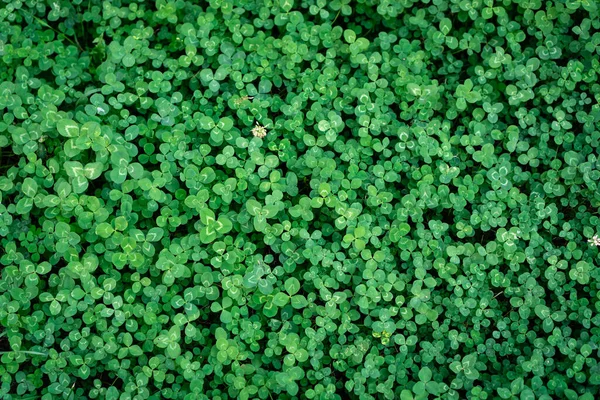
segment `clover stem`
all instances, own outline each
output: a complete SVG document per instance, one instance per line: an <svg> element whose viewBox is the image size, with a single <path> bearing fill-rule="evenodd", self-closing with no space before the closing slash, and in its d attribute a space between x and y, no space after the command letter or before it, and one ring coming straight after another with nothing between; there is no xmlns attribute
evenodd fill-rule
<svg viewBox="0 0 600 400"><path fill-rule="evenodd" d="M340 9L336 15L336 16L332 22L332 26L334 24L340 14L341 10L341 7Z"/></svg>
<svg viewBox="0 0 600 400"><path fill-rule="evenodd" d="M36 20L42 25L46 27L51 29L59 35L59 37L63 37L67 40L72 44L79 48L83 52L83 48L78 44L80 43L76 43L66 35L63 33L57 30L44 21L42 20L38 17L27 11L23 9L20 10L27 13Z"/></svg>
<svg viewBox="0 0 600 400"><path fill-rule="evenodd" d="M76 384L76 382L74 382L69 391L69 396L73 396L74 389Z"/></svg>
<svg viewBox="0 0 600 400"><path fill-rule="evenodd" d="M6 354L15 352L16 353L20 353L32 355L46 356L49 354L35 351L20 350L22 351L6 351L0 352L0 354Z"/></svg>

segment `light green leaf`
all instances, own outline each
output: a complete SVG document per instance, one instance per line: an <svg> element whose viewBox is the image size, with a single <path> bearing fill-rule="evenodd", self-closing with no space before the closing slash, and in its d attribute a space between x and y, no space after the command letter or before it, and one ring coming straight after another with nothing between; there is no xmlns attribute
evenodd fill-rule
<svg viewBox="0 0 600 400"><path fill-rule="evenodd" d="M273 301L272 299L274 305L280 308L284 307L290 300L290 296L284 293L280 292L279 292L273 297Z"/></svg>
<svg viewBox="0 0 600 400"><path fill-rule="evenodd" d="M407 91L412 95L416 97L422 96L421 95L421 90L420 86L414 83L408 83L407 86Z"/></svg>
<svg viewBox="0 0 600 400"><path fill-rule="evenodd" d="M259 232L263 232L267 225L266 218L266 217L262 215L259 215L255 216L253 221L255 230Z"/></svg>
<svg viewBox="0 0 600 400"><path fill-rule="evenodd" d="M84 170L83 166L80 162L74 161L66 161L64 164L64 168L68 176L72 177L81 176L84 174Z"/></svg>
<svg viewBox="0 0 600 400"><path fill-rule="evenodd" d="M103 164L99 162L95 162L91 163L87 163L83 171L85 176L86 177L91 180L97 179L101 174L103 168Z"/></svg>
<svg viewBox="0 0 600 400"><path fill-rule="evenodd" d="M89 187L88 181L84 176L77 176L72 179L72 185L74 193L79 194L84 193L86 189L87 191L88 185Z"/></svg>
<svg viewBox="0 0 600 400"><path fill-rule="evenodd" d="M114 231L113 227L108 223L104 222L102 223L101 223L97 226L95 231L97 235L105 239L111 236Z"/></svg>
<svg viewBox="0 0 600 400"><path fill-rule="evenodd" d="M452 23L450 19L448 18L443 18L440 23L440 30L444 35L448 35L450 32L452 28Z"/></svg>
<svg viewBox="0 0 600 400"><path fill-rule="evenodd" d="M279 211L279 207L276 205L265 205L267 206L262 207L261 214L265 216L265 218L272 218L276 216L276 215Z"/></svg>
<svg viewBox="0 0 600 400"><path fill-rule="evenodd" d="M294 277L292 277L287 279L284 285L285 288L288 294L291 296L295 295L300 289L300 283L298 279Z"/></svg>
<svg viewBox="0 0 600 400"><path fill-rule="evenodd" d="M58 131L62 136L71 138L79 136L79 127L75 121L68 119L62 119L57 122L56 126Z"/></svg>
<svg viewBox="0 0 600 400"><path fill-rule="evenodd" d="M181 353L181 349L179 344L175 342L170 342L167 346L165 350L165 354L169 357L173 359L177 358Z"/></svg>
<svg viewBox="0 0 600 400"><path fill-rule="evenodd" d="M61 311L61 305L58 301L54 300L50 303L49 309L52 316L53 315L58 315Z"/></svg>
<svg viewBox="0 0 600 400"><path fill-rule="evenodd" d="M430 368L428 367L422 367L418 374L420 381L426 383L430 381L432 377L432 372Z"/></svg>
<svg viewBox="0 0 600 400"><path fill-rule="evenodd" d="M215 215L213 211L209 208L208 207L204 207L199 210L199 214L201 222L205 225L209 225L212 224L215 220Z"/></svg>
<svg viewBox="0 0 600 400"><path fill-rule="evenodd" d="M38 185L34 179L28 177L24 179L21 189L23 193L24 194L29 197L34 197L36 194L38 189Z"/></svg>
<svg viewBox="0 0 600 400"><path fill-rule="evenodd" d="M260 214L261 210L261 204L257 201L253 199L249 199L246 203L246 208L250 215L253 216Z"/></svg>
<svg viewBox="0 0 600 400"><path fill-rule="evenodd" d="M296 309L300 309L305 308L308 304L308 302L304 295L296 295L291 298L291 303L292 307Z"/></svg>
<svg viewBox="0 0 600 400"><path fill-rule="evenodd" d="M150 242L156 242L160 240L163 237L164 231L162 228L156 227L152 227L148 232L146 236L146 240Z"/></svg>
<svg viewBox="0 0 600 400"><path fill-rule="evenodd" d="M199 175L199 176L198 180L202 183L204 184L208 184L212 182L216 177L216 175L214 171L211 167L206 167L204 168L203 168Z"/></svg>
<svg viewBox="0 0 600 400"><path fill-rule="evenodd" d="M229 232L230 232L233 227L233 225L230 219L226 217L222 216L220 216L217 221L216 227L216 231L220 234L225 234Z"/></svg>

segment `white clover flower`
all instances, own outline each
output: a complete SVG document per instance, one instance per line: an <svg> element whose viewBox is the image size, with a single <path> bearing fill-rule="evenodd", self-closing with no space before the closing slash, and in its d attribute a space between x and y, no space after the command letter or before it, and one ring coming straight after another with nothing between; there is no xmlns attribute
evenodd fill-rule
<svg viewBox="0 0 600 400"><path fill-rule="evenodd" d="M600 246L600 237L597 236L599 235L594 235L590 240L589 238L588 243L593 246Z"/></svg>
<svg viewBox="0 0 600 400"><path fill-rule="evenodd" d="M256 123L256 125L251 131L254 136L254 137L263 138L267 135L267 131L265 127L260 125L259 123Z"/></svg>
<svg viewBox="0 0 600 400"><path fill-rule="evenodd" d="M240 106L244 100L249 100L253 99L253 96L247 96L247 95L238 98L234 100L234 102L236 106Z"/></svg>

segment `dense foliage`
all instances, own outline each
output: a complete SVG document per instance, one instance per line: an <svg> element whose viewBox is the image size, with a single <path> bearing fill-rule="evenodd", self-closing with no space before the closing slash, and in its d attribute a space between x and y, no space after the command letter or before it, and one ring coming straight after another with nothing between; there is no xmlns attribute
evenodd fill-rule
<svg viewBox="0 0 600 400"><path fill-rule="evenodd" d="M191 1L3 0L0 4L0 399L208 399L594 399L600 397L600 214L600 4L595 0L231 0Z"/></svg>

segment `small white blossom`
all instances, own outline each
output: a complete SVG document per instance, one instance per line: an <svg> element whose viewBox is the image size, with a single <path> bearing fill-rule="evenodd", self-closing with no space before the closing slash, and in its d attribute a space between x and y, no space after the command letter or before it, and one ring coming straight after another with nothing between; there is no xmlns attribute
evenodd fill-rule
<svg viewBox="0 0 600 400"><path fill-rule="evenodd" d="M600 246L600 237L597 236L599 235L595 235L590 239L588 240L588 244L589 243L593 246Z"/></svg>
<svg viewBox="0 0 600 400"><path fill-rule="evenodd" d="M254 136L254 137L263 138L267 135L267 131L265 127L260 125L261 124L256 123L256 125L251 131Z"/></svg>
<svg viewBox="0 0 600 400"><path fill-rule="evenodd" d="M253 99L253 96L243 96L234 100L234 102L236 106L240 106L244 100L249 100Z"/></svg>

